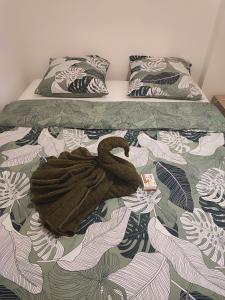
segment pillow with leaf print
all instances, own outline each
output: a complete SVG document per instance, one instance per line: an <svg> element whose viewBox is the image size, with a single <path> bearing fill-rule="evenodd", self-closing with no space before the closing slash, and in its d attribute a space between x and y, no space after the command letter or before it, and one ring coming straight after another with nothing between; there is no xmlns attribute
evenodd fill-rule
<svg viewBox="0 0 225 300"><path fill-rule="evenodd" d="M108 94L107 88L105 83L105 79L108 68L110 63L107 60L96 55L90 55L83 57L70 57L54 58L50 58L48 70L34 93L50 97L98 97L103 96Z"/></svg>
<svg viewBox="0 0 225 300"><path fill-rule="evenodd" d="M190 73L191 63L183 59L175 57L163 57L141 56L130 56L130 65L131 73L129 83L128 96L135 97L165 98L170 99L198 100L202 99L202 94L201 90L196 83L192 80Z"/></svg>

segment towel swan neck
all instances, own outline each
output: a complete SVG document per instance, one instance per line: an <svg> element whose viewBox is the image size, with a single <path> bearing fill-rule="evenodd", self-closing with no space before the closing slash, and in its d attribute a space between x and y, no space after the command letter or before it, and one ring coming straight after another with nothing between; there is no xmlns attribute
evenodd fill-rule
<svg viewBox="0 0 225 300"><path fill-rule="evenodd" d="M128 161L122 158L116 156L109 152L113 149L119 147L124 149L125 156L128 157L129 155L129 147L128 143L124 138L118 137L110 137L101 141L98 146L98 158L99 162L103 168L116 176L125 182L132 184L133 182L137 182L138 178L137 179L138 175L134 166Z"/></svg>

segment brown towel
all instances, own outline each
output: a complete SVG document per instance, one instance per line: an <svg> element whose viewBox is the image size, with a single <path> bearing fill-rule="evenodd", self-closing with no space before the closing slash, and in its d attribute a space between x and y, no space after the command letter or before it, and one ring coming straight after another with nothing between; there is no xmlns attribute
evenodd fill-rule
<svg viewBox="0 0 225 300"><path fill-rule="evenodd" d="M70 153L66 152L61 153L59 157L51 157L33 173L31 180L31 187L32 201L40 215L41 220L46 227L57 235L63 235L72 236L77 230L81 222L99 205L101 201L112 198L124 196L134 193L140 184L140 177L131 163L110 153L113 148L120 147L124 148L125 154L128 157L129 149L127 141L119 137L111 137L105 139L98 144L98 156L92 156L86 148L80 147Z"/></svg>

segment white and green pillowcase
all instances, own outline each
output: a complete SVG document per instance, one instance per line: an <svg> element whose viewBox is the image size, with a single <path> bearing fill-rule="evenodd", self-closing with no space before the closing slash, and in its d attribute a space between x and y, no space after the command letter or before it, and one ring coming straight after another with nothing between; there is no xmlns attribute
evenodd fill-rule
<svg viewBox="0 0 225 300"><path fill-rule="evenodd" d="M141 56L130 56L130 65L131 73L129 83L128 96L135 97L165 98L170 99L198 100L202 99L202 91L192 79L190 73L191 63L183 59L175 57L163 57Z"/></svg>
<svg viewBox="0 0 225 300"><path fill-rule="evenodd" d="M90 55L83 57L70 57L54 58L50 58L49 65L48 69L39 85L34 93L46 96L51 97L100 97L108 94L108 93L105 81L107 71L110 64L107 60L96 55Z"/></svg>

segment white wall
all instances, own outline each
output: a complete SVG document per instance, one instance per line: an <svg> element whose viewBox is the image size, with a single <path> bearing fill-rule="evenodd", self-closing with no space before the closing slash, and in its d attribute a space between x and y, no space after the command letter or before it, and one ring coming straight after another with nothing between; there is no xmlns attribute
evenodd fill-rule
<svg viewBox="0 0 225 300"><path fill-rule="evenodd" d="M212 50L209 56L208 65L207 63L207 68L203 84L203 88L210 100L215 95L225 95L225 1L221 0L221 4L219 10L218 17L215 30L215 37L212 42Z"/></svg>
<svg viewBox="0 0 225 300"><path fill-rule="evenodd" d="M47 67L49 57L68 55L98 54L110 60L111 64L108 75L108 79L126 79L128 71L128 55L133 54L162 55L171 55L183 57L190 60L193 64L193 77L198 82L202 75L203 68L208 51L220 2L225 0L141 0L137 1L133 0L64 0L0 0L0 12L3 6L8 6L4 13L3 27L4 44L7 44L7 49L0 49L0 56L3 60L5 65L4 69L13 70L11 74L10 85L4 79L1 83L0 101L1 105L11 100L21 92L26 82L43 75Z"/></svg>
<svg viewBox="0 0 225 300"><path fill-rule="evenodd" d="M0 0L0 110L7 103L11 101L17 97L26 86L29 82L28 75L25 70L25 54L23 45L24 43L23 39L24 37L20 30L20 21L17 12L17 8L18 2L11 0Z"/></svg>

